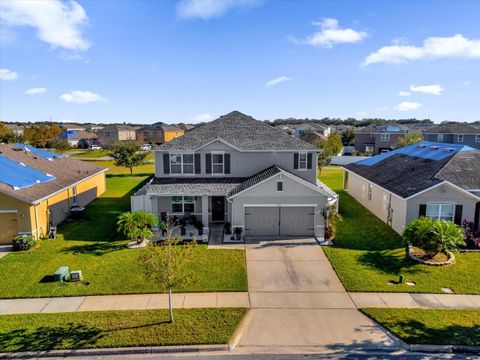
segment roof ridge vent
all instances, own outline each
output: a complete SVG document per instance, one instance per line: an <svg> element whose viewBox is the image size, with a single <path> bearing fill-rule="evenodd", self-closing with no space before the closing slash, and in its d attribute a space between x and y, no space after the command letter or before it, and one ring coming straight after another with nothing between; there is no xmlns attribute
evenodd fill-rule
<svg viewBox="0 0 480 360"><path fill-rule="evenodd" d="M433 145L429 147L431 148L429 149L435 150L439 149L439 146Z"/></svg>
<svg viewBox="0 0 480 360"><path fill-rule="evenodd" d="M417 146L418 148L423 149L427 147L426 145L421 144Z"/></svg>
<svg viewBox="0 0 480 360"><path fill-rule="evenodd" d="M446 152L452 152L455 150L452 148L444 148L443 151Z"/></svg>

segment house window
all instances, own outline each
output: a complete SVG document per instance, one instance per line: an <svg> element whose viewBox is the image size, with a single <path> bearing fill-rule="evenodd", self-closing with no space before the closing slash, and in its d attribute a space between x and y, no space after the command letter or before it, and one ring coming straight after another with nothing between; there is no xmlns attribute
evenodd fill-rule
<svg viewBox="0 0 480 360"><path fill-rule="evenodd" d="M381 134L381 141L390 141L390 134Z"/></svg>
<svg viewBox="0 0 480 360"><path fill-rule="evenodd" d="M195 206L194 197L192 196L174 196L171 198L172 208L172 212L175 213L187 213L194 212L195 210Z"/></svg>
<svg viewBox="0 0 480 360"><path fill-rule="evenodd" d="M437 220L443 220L452 221L454 220L454 216L455 208L453 204L427 204L426 209L426 217L431 218Z"/></svg>
<svg viewBox="0 0 480 360"><path fill-rule="evenodd" d="M464 136L463 134L458 134L457 137L457 141L459 142L463 142Z"/></svg>
<svg viewBox="0 0 480 360"><path fill-rule="evenodd" d="M299 153L299 170L306 170L307 168L307 153Z"/></svg>
<svg viewBox="0 0 480 360"><path fill-rule="evenodd" d="M194 174L194 154L170 154L170 174Z"/></svg>
<svg viewBox="0 0 480 360"><path fill-rule="evenodd" d="M224 174L224 154L222 153L212 153L212 173L215 174Z"/></svg>
<svg viewBox="0 0 480 360"><path fill-rule="evenodd" d="M283 190L283 181L278 181L277 184L277 190L278 192L282 192Z"/></svg>
<svg viewBox="0 0 480 360"><path fill-rule="evenodd" d="M373 153L374 151L374 147L370 145L366 145L365 148L365 152L368 153Z"/></svg>
<svg viewBox="0 0 480 360"><path fill-rule="evenodd" d="M475 138L475 142L478 143L480 142L480 134L476 134Z"/></svg>
<svg viewBox="0 0 480 360"><path fill-rule="evenodd" d="M437 141L439 142L443 142L443 134L438 134L437 137Z"/></svg>
<svg viewBox="0 0 480 360"><path fill-rule="evenodd" d="M372 184L368 184L368 200L371 201L372 199Z"/></svg>

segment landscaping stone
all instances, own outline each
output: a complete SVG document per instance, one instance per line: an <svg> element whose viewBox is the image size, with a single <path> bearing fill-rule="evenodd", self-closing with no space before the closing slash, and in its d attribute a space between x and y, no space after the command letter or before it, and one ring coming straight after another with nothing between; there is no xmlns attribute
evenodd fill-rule
<svg viewBox="0 0 480 360"><path fill-rule="evenodd" d="M452 264L455 260L455 257L453 253L447 250L448 260L444 261L436 261L424 260L419 258L413 254L412 248L410 245L406 248L408 249L407 253L410 259L425 265L436 266L440 266Z"/></svg>

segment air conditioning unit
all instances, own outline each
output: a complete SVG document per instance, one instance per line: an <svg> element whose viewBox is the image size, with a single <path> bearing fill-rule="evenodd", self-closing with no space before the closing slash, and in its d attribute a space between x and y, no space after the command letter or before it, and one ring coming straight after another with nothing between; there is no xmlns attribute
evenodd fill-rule
<svg viewBox="0 0 480 360"><path fill-rule="evenodd" d="M68 281L75 282L80 281L84 278L83 277L81 270L77 270L75 271L71 271L70 274L70 280Z"/></svg>

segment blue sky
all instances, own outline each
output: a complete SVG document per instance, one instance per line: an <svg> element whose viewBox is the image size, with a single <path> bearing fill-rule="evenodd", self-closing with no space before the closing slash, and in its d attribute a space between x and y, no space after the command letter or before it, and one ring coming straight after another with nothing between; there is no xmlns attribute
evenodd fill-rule
<svg viewBox="0 0 480 360"><path fill-rule="evenodd" d="M303 118L340 117L430 118L437 122L444 120L471 121L480 120L480 48L480 1L323 1L197 0L173 1L17 1L5 0L1 2L0 55L0 121L37 121L51 118L55 121L151 123L161 121L169 123L208 120L237 109L259 119L295 117Z"/></svg>

